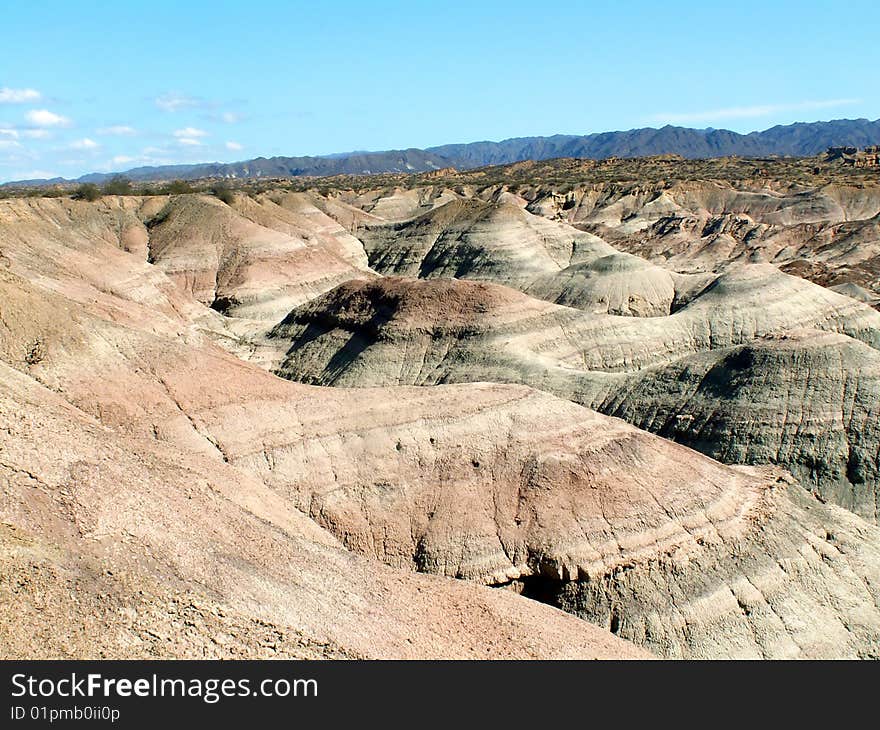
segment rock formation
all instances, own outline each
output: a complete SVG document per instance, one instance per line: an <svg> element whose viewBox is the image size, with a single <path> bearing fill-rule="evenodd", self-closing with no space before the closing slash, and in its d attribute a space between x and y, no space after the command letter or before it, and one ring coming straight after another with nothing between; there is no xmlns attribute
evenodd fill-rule
<svg viewBox="0 0 880 730"><path fill-rule="evenodd" d="M388 279L350 282L295 311L270 333L270 342L278 340L276 373L309 383L368 386L486 381L525 383L587 405L693 447L727 463L783 464L825 498L876 521L879 488L877 455L880 444L877 375L880 364L880 314L851 299L761 265L722 275L698 296L671 316L642 319L592 315L534 300L497 285L459 281Z"/></svg>
<svg viewBox="0 0 880 730"><path fill-rule="evenodd" d="M0 505L1 592L16 610L0 620L0 653L6 657L497 657L636 657L642 652L605 632L549 607L476 585L393 570L354 555L279 492L222 456L215 437L201 424L199 394L254 407L275 387L278 405L299 401L300 390L214 347L201 319L180 314L197 306L162 312L168 280L147 266L141 278L134 254L120 254L131 288L119 294L104 294L115 306L84 292L98 291L62 277L76 265L77 254L60 263L41 256L39 271L4 238L9 267L0 271L0 343L0 468L6 497ZM89 253L97 260L111 253L112 244L95 238ZM323 409L321 393L311 393L297 407ZM274 422L280 432L297 433L296 421ZM43 274L43 265L59 270L58 279Z"/></svg>
<svg viewBox="0 0 880 730"><path fill-rule="evenodd" d="M532 214L513 204L456 199L405 222L365 226L357 231L367 250L371 266L382 274L425 278L448 277L491 281L507 285L545 300L590 311L639 316L655 316L669 313L676 298L707 282L707 278L682 275L654 266L642 259L619 252L595 236Z"/></svg>
<svg viewBox="0 0 880 730"><path fill-rule="evenodd" d="M466 174L440 170L423 185L351 186L334 191L271 189L219 199L206 195L106 197L93 203L64 198L0 200L0 592L17 611L0 619L0 654L9 657L645 657L875 657L880 655L880 530L877 526L880 368L880 314L875 310L874 243L880 197L870 185L783 186L725 179L621 181L581 184L491 182L492 170ZM619 168L618 162L577 167L599 175ZM673 169L684 160L656 160L657 169Z"/></svg>
<svg viewBox="0 0 880 730"><path fill-rule="evenodd" d="M602 169L615 169L606 162L591 166L581 161L562 161L539 168L532 162L532 175L547 174L552 180L564 173L575 178L561 186L525 178L516 183L482 182L476 174L458 177L455 195L461 205L514 201L524 212L570 225L601 238L620 252L634 253L654 264L680 274L718 272L729 263L770 263L823 285L854 283L880 297L877 218L880 213L880 188L872 181L839 179L795 182L790 179L690 179L685 162L654 162L659 179L650 179L652 162L641 162L641 173L649 179L633 181L631 176L639 174L639 162L620 162L627 176L620 180L580 183L579 178L597 177ZM448 182L425 180L425 186L406 190L390 189L354 195L342 191L335 200L366 210L401 229L404 241L417 242L424 229L420 216L430 216L449 190ZM360 233L368 248L374 240L377 246L393 250L403 243L370 221ZM729 168L735 169L735 161L717 161L709 175L730 175ZM516 164L503 169L509 178L519 175ZM412 271L389 267L383 272L412 275ZM800 177L804 174L794 168L782 174ZM430 201L429 205L400 204L404 201ZM566 162L577 163L575 171L566 170ZM512 280L497 278L497 282L517 286ZM482 247L491 234L476 239ZM511 237L501 227L498 238ZM444 275L459 275L448 269Z"/></svg>

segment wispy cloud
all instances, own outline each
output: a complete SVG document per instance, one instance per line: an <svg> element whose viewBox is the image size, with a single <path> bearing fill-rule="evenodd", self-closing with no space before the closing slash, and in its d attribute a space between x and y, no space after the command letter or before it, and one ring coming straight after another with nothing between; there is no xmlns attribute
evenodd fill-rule
<svg viewBox="0 0 880 730"><path fill-rule="evenodd" d="M41 110L33 110L27 113L25 117L29 122L39 127L65 127L70 126L72 122L69 118L54 113L48 110L43 109Z"/></svg>
<svg viewBox="0 0 880 730"><path fill-rule="evenodd" d="M817 100L783 104L770 104L732 107L694 112L671 112L656 114L650 118L652 122L682 123L707 122L720 120L758 118L785 112L820 110L857 104L862 103L861 99L847 98L843 99Z"/></svg>
<svg viewBox="0 0 880 730"><path fill-rule="evenodd" d="M41 99L41 94L36 90L28 88L22 89L15 89L3 86L0 90L0 103L24 103L35 102Z"/></svg>
<svg viewBox="0 0 880 730"><path fill-rule="evenodd" d="M237 142L233 141L226 141L225 144L226 149L233 151L239 151L243 149L243 145Z"/></svg>
<svg viewBox="0 0 880 730"><path fill-rule="evenodd" d="M201 129L193 127L186 127L186 128L175 130L172 135L177 138L178 144L186 146L200 146L204 143L200 139L209 136L207 132Z"/></svg>
<svg viewBox="0 0 880 730"><path fill-rule="evenodd" d="M17 140L13 139L0 139L0 150L3 150L16 148L20 148L21 144Z"/></svg>
<svg viewBox="0 0 880 730"><path fill-rule="evenodd" d="M26 167L33 167L40 158L34 151L25 148L17 143L8 146L3 144L5 142L15 142L15 140L4 139L0 139L0 165L5 166L18 165L20 170ZM20 179L26 177L30 177L11 170L9 174L3 176L7 179Z"/></svg>
<svg viewBox="0 0 880 730"><path fill-rule="evenodd" d="M23 138L32 139L44 139L51 136L51 131L44 129L34 129L30 128L22 129L11 127L0 128L0 136L15 139Z"/></svg>
<svg viewBox="0 0 880 730"><path fill-rule="evenodd" d="M187 95L176 92L170 92L154 98L155 105L164 111L171 112L176 112L183 109L194 108L199 108L207 106L207 102L201 98Z"/></svg>
<svg viewBox="0 0 880 730"><path fill-rule="evenodd" d="M89 150L93 150L99 148L100 144L89 138L83 138L75 141L70 144L70 149Z"/></svg>
<svg viewBox="0 0 880 730"><path fill-rule="evenodd" d="M97 130L97 134L104 136L132 136L137 134L137 130L130 126L124 125L116 125L112 126L104 127Z"/></svg>
<svg viewBox="0 0 880 730"><path fill-rule="evenodd" d="M204 137L208 135L206 131L198 128L190 127L174 130L173 135L178 138L197 138Z"/></svg>
<svg viewBox="0 0 880 730"><path fill-rule="evenodd" d="M153 147L147 147L138 155L128 155L122 154L114 156L98 168L109 171L114 169L118 169L123 166L127 167L145 165L162 165L171 164L177 160L167 156L154 156L157 154L165 155L167 151L161 148Z"/></svg>
<svg viewBox="0 0 880 730"><path fill-rule="evenodd" d="M236 124L245 121L248 117L243 113L237 111L225 110L217 108L201 114L201 118L214 122L221 122L225 124ZM215 104L207 104L206 107L219 107L220 103Z"/></svg>
<svg viewBox="0 0 880 730"><path fill-rule="evenodd" d="M32 163L40 157L33 152L16 143L9 146L0 145L0 151L5 151L5 155L0 155L0 163L9 164L17 164L25 162ZM14 142L14 140L0 140L0 143L5 142Z"/></svg>

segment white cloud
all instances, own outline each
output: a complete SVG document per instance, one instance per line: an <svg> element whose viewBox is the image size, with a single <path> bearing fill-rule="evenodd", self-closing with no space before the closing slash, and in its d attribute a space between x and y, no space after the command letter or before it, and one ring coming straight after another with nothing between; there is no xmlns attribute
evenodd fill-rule
<svg viewBox="0 0 880 730"><path fill-rule="evenodd" d="M33 124L42 127L63 127L70 126L72 120L44 109L42 110L32 110L25 115L26 119Z"/></svg>
<svg viewBox="0 0 880 730"><path fill-rule="evenodd" d="M175 130L172 134L177 138L178 144L186 146L200 146L203 144L201 138L208 136L207 132L201 129L192 127L186 127L186 128Z"/></svg>
<svg viewBox="0 0 880 730"><path fill-rule="evenodd" d="M862 99L833 99L829 100L809 101L785 104L773 104L733 107L695 112L656 114L650 119L655 122L682 123L705 122L726 119L739 119L763 117L778 113L796 111L806 111L832 108L861 103Z"/></svg>
<svg viewBox="0 0 880 730"><path fill-rule="evenodd" d="M3 86L0 90L0 103L24 103L37 101L41 98L41 94L37 91L29 88L21 89L14 89Z"/></svg>
<svg viewBox="0 0 880 730"><path fill-rule="evenodd" d="M171 92L160 96L154 100L155 105L166 112L176 112L182 109L205 106L204 100L175 92Z"/></svg>
<svg viewBox="0 0 880 730"><path fill-rule="evenodd" d="M45 139L52 135L48 130L42 129L17 129L10 127L8 128L0 128L0 136L15 139L23 138L34 139Z"/></svg>
<svg viewBox="0 0 880 730"><path fill-rule="evenodd" d="M187 127L182 129L179 129L173 132L173 136L180 138L198 138L207 136L208 132L197 128L191 127Z"/></svg>
<svg viewBox="0 0 880 730"><path fill-rule="evenodd" d="M124 125L113 125L115 126L104 127L97 130L97 134L104 136L132 136L136 134L137 130L130 126Z"/></svg>
<svg viewBox="0 0 880 730"><path fill-rule="evenodd" d="M124 164L134 162L136 158L128 156L123 155L119 155L112 158L111 164L116 165Z"/></svg>
<svg viewBox="0 0 880 730"><path fill-rule="evenodd" d="M239 114L234 112L224 112L219 116L223 121L230 124L235 123L241 121L243 117Z"/></svg>
<svg viewBox="0 0 880 730"><path fill-rule="evenodd" d="M21 144L14 139L0 139L0 149L7 149L20 148Z"/></svg>
<svg viewBox="0 0 880 730"><path fill-rule="evenodd" d="M234 151L238 151L243 149L243 145L237 142L233 141L225 141L225 147L229 150Z"/></svg>
<svg viewBox="0 0 880 730"><path fill-rule="evenodd" d="M71 143L70 147L73 149L88 150L92 150L98 148L100 144L91 139L87 138L82 138L84 139L77 140Z"/></svg>

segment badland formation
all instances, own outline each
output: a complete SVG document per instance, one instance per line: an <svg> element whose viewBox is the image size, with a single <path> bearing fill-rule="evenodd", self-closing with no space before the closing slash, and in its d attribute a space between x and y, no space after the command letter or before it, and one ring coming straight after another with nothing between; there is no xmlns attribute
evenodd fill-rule
<svg viewBox="0 0 880 730"><path fill-rule="evenodd" d="M836 148L812 157L639 158L526 160L475 169L443 162L462 151L446 150L424 174L286 178L193 183L191 193L158 189L83 197L74 187L0 199L0 590L0 652L4 657L751 658L878 657L880 646L880 183L874 150Z"/></svg>

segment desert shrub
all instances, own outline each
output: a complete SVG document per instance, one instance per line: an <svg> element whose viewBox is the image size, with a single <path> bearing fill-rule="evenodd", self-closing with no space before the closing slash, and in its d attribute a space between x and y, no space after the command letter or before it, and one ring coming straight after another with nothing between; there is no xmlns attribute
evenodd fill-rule
<svg viewBox="0 0 880 730"><path fill-rule="evenodd" d="M188 182L181 180L174 180L166 185L164 188L164 193L175 195L180 194L184 194L193 192L192 186Z"/></svg>
<svg viewBox="0 0 880 730"><path fill-rule="evenodd" d="M129 195L133 194L133 187L131 181L123 176L119 175L116 175L104 184L103 191L105 195Z"/></svg>
<svg viewBox="0 0 880 730"><path fill-rule="evenodd" d="M78 200L95 201L101 197L101 191L97 185L92 183L86 183L79 186L72 195L73 198Z"/></svg>
<svg viewBox="0 0 880 730"><path fill-rule="evenodd" d="M211 186L210 193L226 204L231 205L235 199L235 194L228 184L223 182L219 182Z"/></svg>
<svg viewBox="0 0 880 730"><path fill-rule="evenodd" d="M171 208L167 203L157 214L145 221L146 228L150 230L163 223L170 217Z"/></svg>

